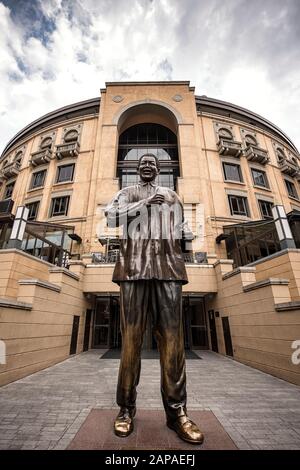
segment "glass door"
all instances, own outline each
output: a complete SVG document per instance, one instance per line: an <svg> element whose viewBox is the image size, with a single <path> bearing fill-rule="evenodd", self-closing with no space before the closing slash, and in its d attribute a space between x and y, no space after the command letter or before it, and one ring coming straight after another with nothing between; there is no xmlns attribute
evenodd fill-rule
<svg viewBox="0 0 300 470"><path fill-rule="evenodd" d="M104 298L96 298L96 304L94 320L94 327L93 348L109 348L110 328L110 297Z"/></svg>
<svg viewBox="0 0 300 470"><path fill-rule="evenodd" d="M190 321L191 343L192 349L208 349L207 329L206 314L204 306L203 298L197 298L189 297L189 313Z"/></svg>

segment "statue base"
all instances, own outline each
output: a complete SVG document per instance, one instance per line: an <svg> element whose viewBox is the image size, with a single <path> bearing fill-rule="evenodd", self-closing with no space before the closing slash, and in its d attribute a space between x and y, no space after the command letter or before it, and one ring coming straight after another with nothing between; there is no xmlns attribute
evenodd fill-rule
<svg viewBox="0 0 300 470"><path fill-rule="evenodd" d="M113 428L113 424L119 409L108 410L106 409L92 409L90 413L74 438L67 448L70 450L181 450L237 450L236 446L224 429L213 413L209 411L197 411L189 410L188 416L198 425L205 435L204 444L196 446L182 441L175 432L166 427L165 412L156 410L146 410L138 409L134 422L134 431L126 438L117 437L114 433Z"/></svg>

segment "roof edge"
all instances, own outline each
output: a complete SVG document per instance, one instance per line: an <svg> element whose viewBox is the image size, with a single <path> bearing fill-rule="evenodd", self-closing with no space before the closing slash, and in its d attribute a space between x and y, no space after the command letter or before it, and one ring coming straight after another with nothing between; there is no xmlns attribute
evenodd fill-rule
<svg viewBox="0 0 300 470"><path fill-rule="evenodd" d="M288 145L292 147L295 152L299 153L298 149L289 137L277 126L262 116L247 109L239 106L232 103L209 97L203 95L201 96L195 96L196 103L201 105L224 110L228 112L229 116L227 117L234 117L229 115L232 113L235 113L241 116L249 118L254 121L252 125L262 128L262 126L272 132L277 134L281 139L285 140ZM212 112L212 114L217 114L216 112ZM247 121L250 125L252 123Z"/></svg>
<svg viewBox="0 0 300 470"><path fill-rule="evenodd" d="M204 108L204 110L222 118L222 116L232 118L240 119L244 122L268 131L280 138L294 150L299 155L299 151L290 138L278 127L263 117L247 109L231 103L217 99L211 98L203 95L201 96L195 96L195 102ZM78 102L59 108L36 119L19 131L6 145L0 157L0 161L12 147L20 140L28 137L35 132L46 127L52 123L59 122L65 119L70 119L73 117L84 116L94 113L98 113L101 99L100 97L98 97ZM156 82L107 82L106 85L127 85L132 84L136 85L155 84L161 84L166 85L171 84L182 84L189 85L189 81L162 82L158 81Z"/></svg>
<svg viewBox="0 0 300 470"><path fill-rule="evenodd" d="M68 114L71 117L77 113L80 115L87 115L92 108L98 108L99 113L100 97L94 98L78 102L62 107L48 113L33 121L29 124L23 128L11 139L9 141L5 147L0 157L0 161L4 155L20 140L30 135L35 131L44 127L45 127L52 122L56 122L66 114L68 120Z"/></svg>

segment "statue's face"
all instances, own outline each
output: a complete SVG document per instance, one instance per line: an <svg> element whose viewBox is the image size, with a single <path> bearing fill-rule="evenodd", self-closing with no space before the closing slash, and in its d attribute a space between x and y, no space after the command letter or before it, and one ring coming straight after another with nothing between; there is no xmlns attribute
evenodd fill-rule
<svg viewBox="0 0 300 470"><path fill-rule="evenodd" d="M154 157L150 156L146 156L142 158L140 162L138 171L141 179L146 182L151 181L155 179L159 172L157 167L156 160Z"/></svg>

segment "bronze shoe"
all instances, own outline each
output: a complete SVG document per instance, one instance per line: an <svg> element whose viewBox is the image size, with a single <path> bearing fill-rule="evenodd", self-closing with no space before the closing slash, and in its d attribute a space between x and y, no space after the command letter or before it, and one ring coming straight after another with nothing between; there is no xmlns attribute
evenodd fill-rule
<svg viewBox="0 0 300 470"><path fill-rule="evenodd" d="M133 419L135 415L136 411L136 408L130 409L123 407L121 407L119 412L115 420L114 425L114 433L119 437L125 437L129 436L132 432L134 428Z"/></svg>
<svg viewBox="0 0 300 470"><path fill-rule="evenodd" d="M204 439L204 434L200 430L196 424L185 415L179 417L174 421L167 420L167 425L170 429L174 430L181 439L191 444L199 445L203 443Z"/></svg>

